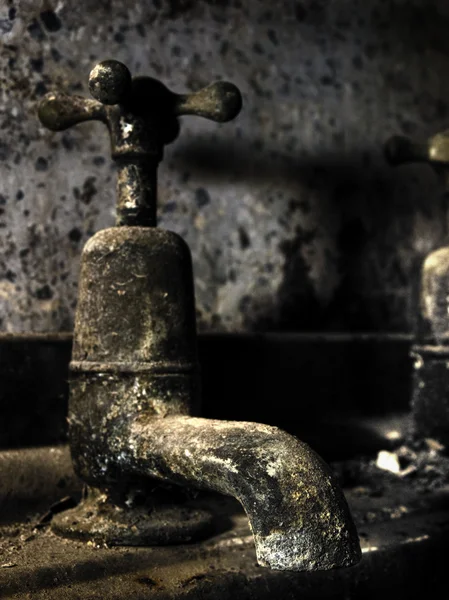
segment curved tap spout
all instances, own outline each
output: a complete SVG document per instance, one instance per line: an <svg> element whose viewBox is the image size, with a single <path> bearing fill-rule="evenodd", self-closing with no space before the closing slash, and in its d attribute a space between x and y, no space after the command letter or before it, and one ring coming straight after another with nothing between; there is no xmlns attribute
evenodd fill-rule
<svg viewBox="0 0 449 600"><path fill-rule="evenodd" d="M181 484L212 490L236 497L240 501L248 515L255 542L258 562L274 569L299 570L320 570L353 565L360 560L360 548L357 534L346 501L329 468L310 447L278 428L255 423L222 421L188 417L146 418L142 416L131 423L128 442L119 451L128 453L128 471L139 476L150 476Z"/></svg>
<svg viewBox="0 0 449 600"><path fill-rule="evenodd" d="M321 570L354 565L360 560L359 539L344 496L329 468L309 446L278 428L256 423L223 421L192 417L163 410L153 403L154 387L145 395L135 393L142 387L140 377L137 385L114 394L105 380L100 381L95 393L96 401L86 396L83 376L79 388L73 387L72 405L77 410L70 415L72 451L77 473L92 485L109 488L125 481L144 481L155 479L194 488L216 491L237 498L246 511L254 537L259 564L275 569L296 570ZM89 434L93 431L97 432L94 439Z"/></svg>

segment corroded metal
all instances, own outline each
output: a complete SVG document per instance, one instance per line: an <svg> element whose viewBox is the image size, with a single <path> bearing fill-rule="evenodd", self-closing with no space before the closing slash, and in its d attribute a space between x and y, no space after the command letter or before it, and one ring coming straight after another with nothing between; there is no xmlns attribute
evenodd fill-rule
<svg viewBox="0 0 449 600"><path fill-rule="evenodd" d="M103 433L94 441L89 436L89 446L86 441L90 426L99 416L97 408L92 406L92 397L84 392L91 382L86 377L80 378L73 392L77 402L76 425L71 424L75 448L84 450L76 457L75 467L80 477L105 488L116 487L133 478L141 482L149 478L215 491L236 497L246 510L254 538L259 564L276 569L299 570L320 570L352 565L358 561L360 554L358 538L344 497L328 467L307 445L277 428L254 423L209 420L185 416L155 416L160 410L160 400L153 405L152 388L142 386L140 378L136 378L137 394L111 394L111 389L120 389L119 377L104 387L104 377L98 375L95 399L104 409L95 430Z"/></svg>
<svg viewBox="0 0 449 600"><path fill-rule="evenodd" d="M219 122L225 122L232 119L240 112L242 104L240 92L233 84L226 82L217 82L193 94L179 95L170 91L160 82L149 77L138 77L132 78L127 67L118 61L108 60L97 64L90 73L89 87L94 100L62 94L50 93L41 101L38 112L39 118L46 127L54 131L60 131L84 121L98 120L106 124L110 133L112 156L118 167L117 208L117 225L156 226L157 185L157 167L163 156L163 148L177 137L179 130L178 116L195 115Z"/></svg>
<svg viewBox="0 0 449 600"><path fill-rule="evenodd" d="M149 484L154 479L231 494L241 501L250 519L260 563L273 568L307 570L349 566L360 558L358 538L343 495L327 467L309 447L278 429L259 424L217 421L189 417L198 410L199 390L195 340L193 291L189 249L177 234L157 229L122 227L98 232L86 245L83 257L74 344L69 418L72 454L76 471L89 485L106 490L126 488L136 482ZM110 538L117 539L115 523L110 530Z"/></svg>
<svg viewBox="0 0 449 600"><path fill-rule="evenodd" d="M168 509L151 491L157 481L236 496L246 510L253 532L259 564L277 569L312 570L349 566L360 560L360 548L356 530L343 494L326 464L305 444L276 428L254 423L209 420L197 418L200 396L192 268L189 248L176 233L141 225L155 225L156 168L164 145L176 138L178 114L196 114L222 122L234 117L240 109L240 95L232 84L219 83L191 96L175 96L160 83L148 78L133 79L131 91L126 89L126 73L122 67L116 78L114 62L96 68L92 77L93 94L108 102L118 99L123 103L111 106L97 105L98 114L104 115L111 134L113 156L120 165L118 227L99 232L89 240L83 251L71 368L69 423L72 458L77 474L93 489L81 506L54 519L54 531L70 536L82 536L116 544L144 543L159 544L196 539L208 530L211 520L207 510L198 512L186 505ZM135 509L125 500L143 488L150 501L149 510ZM41 106L40 117L50 127L62 119L45 116L58 105L59 99L52 97Z"/></svg>

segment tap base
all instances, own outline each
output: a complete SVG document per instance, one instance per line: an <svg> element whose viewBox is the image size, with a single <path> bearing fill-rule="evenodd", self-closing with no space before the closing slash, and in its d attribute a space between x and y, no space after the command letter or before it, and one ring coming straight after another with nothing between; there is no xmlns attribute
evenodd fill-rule
<svg viewBox="0 0 449 600"><path fill-rule="evenodd" d="M62 537L87 541L104 546L161 546L198 541L210 537L215 531L213 514L205 509L196 507L188 500L180 504L169 504L150 497L142 504L131 506L115 503L106 492L93 488L89 488L86 497L74 508L56 515L51 524L52 531Z"/></svg>

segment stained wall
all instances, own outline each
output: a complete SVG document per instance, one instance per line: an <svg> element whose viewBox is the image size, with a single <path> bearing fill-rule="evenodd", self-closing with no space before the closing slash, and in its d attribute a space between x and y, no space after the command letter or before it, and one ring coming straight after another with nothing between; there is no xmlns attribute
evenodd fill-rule
<svg viewBox="0 0 449 600"><path fill-rule="evenodd" d="M110 160L108 134L101 123L85 123L63 133L47 132L36 119L36 106L45 93L54 89L88 96L87 75L96 61L111 57L125 62L134 74L154 75L176 92L193 91L219 78L228 79L240 87L244 100L243 112L234 122L220 125L193 117L183 117L181 136L166 151L160 170L159 199L160 225L183 235L193 253L199 329L203 331L412 331L416 315L416 282L424 255L447 241L447 206L441 179L425 164L392 169L383 161L382 144L392 133L421 139L446 127L449 120L449 5L442 0L313 0L274 2L268 0L74 1L11 0L0 4L0 328L3 332L71 330L76 299L79 259L83 243L96 231L114 223L115 172Z"/></svg>

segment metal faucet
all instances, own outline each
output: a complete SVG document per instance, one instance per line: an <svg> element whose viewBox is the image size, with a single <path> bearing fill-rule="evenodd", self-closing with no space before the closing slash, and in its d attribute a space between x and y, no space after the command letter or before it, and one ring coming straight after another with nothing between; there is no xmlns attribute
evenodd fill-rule
<svg viewBox="0 0 449 600"><path fill-rule="evenodd" d="M248 515L259 564L275 569L316 570L354 565L361 559L359 540L344 496L328 466L311 448L287 433L268 425L197 418L200 395L192 268L189 247L176 233L156 228L156 176L164 145L173 141L179 132L178 116L191 114L222 122L233 119L241 110L241 95L235 85L221 81L191 95L175 95L161 83L149 77L132 78L125 65L111 60L99 63L90 74L89 86L93 99L50 93L39 106L39 119L49 129L59 131L83 121L97 119L106 124L111 135L112 156L118 166L117 226L99 232L86 243L82 259L71 368L69 423L71 453L76 472L89 488L81 505L54 518L54 530L60 534L107 543L135 545L179 543L203 538L213 532L210 513L191 499L181 499L175 488L207 490L237 497ZM166 494L165 486L174 484Z"/></svg>

